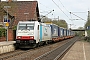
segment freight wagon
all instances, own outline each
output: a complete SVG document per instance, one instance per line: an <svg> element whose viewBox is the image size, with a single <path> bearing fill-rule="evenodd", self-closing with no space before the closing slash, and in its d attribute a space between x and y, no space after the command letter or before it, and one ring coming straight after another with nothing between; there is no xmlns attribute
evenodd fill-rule
<svg viewBox="0 0 90 60"><path fill-rule="evenodd" d="M51 28L51 32L52 40L55 42L59 41L59 27L58 26L54 24L50 24Z"/></svg>
<svg viewBox="0 0 90 60"><path fill-rule="evenodd" d="M52 40L53 42L57 42L64 39L64 32L63 34L64 28L58 26L58 25L51 23L45 23L51 26L51 32Z"/></svg>

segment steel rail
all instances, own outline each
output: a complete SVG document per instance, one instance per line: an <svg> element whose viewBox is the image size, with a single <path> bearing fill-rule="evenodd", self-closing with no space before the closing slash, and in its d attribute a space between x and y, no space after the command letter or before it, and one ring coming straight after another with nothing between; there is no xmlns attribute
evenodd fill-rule
<svg viewBox="0 0 90 60"><path fill-rule="evenodd" d="M78 37L74 38L76 39L70 40L70 41L66 43L61 46L57 47L57 48L50 51L34 59L35 60L56 60L61 57L62 57L63 54L75 43L78 39Z"/></svg>

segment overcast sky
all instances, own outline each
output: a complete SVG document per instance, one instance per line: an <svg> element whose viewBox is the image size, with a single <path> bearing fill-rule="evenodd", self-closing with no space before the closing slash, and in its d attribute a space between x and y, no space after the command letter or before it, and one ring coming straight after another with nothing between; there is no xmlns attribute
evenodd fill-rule
<svg viewBox="0 0 90 60"><path fill-rule="evenodd" d="M59 15L59 19L63 19L68 23L69 29L70 27L69 23L70 24L72 24L71 28L74 28L83 27L86 22L85 20L87 20L88 12L90 9L90 0L36 0L38 1L39 9L41 15L45 15L50 18L53 19L54 18L58 18ZM32 1L30 0L16 0L19 1ZM75 19L80 19L78 20L73 20ZM73 14L70 14L71 11ZM50 11L55 10L52 12ZM4 1L6 0L1 0ZM50 12L52 13L49 13Z"/></svg>

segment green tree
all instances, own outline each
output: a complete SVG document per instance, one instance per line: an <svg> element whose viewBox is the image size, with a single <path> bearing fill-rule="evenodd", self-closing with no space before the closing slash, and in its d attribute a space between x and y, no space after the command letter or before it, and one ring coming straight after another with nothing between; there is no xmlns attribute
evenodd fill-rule
<svg viewBox="0 0 90 60"><path fill-rule="evenodd" d="M77 34L80 36L84 36L82 35L86 32L82 31L77 31ZM85 29L82 27L77 28L80 30Z"/></svg>
<svg viewBox="0 0 90 60"><path fill-rule="evenodd" d="M88 15L87 20L85 26L84 26L88 34L89 37L90 35L90 30L87 30L87 27L90 26L90 12L88 10Z"/></svg>
<svg viewBox="0 0 90 60"><path fill-rule="evenodd" d="M41 21L47 23L52 23L57 25L61 27L68 28L68 26L65 20L53 20L45 16L41 15Z"/></svg>
<svg viewBox="0 0 90 60"><path fill-rule="evenodd" d="M65 20L53 20L52 23L56 24L61 27L68 28L67 24Z"/></svg>

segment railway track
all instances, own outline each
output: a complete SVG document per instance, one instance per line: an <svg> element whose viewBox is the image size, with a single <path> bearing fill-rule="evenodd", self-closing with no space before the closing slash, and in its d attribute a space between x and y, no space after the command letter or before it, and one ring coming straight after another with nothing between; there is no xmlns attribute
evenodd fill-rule
<svg viewBox="0 0 90 60"><path fill-rule="evenodd" d="M75 42L77 40L76 38L78 37L75 38L69 39L68 40L65 40L54 44L49 45L48 46L46 45L46 46L42 46L34 49L26 50L26 51L25 50L17 50L12 52L0 55L0 60L43 60L43 59L48 60L51 59L51 60L56 59L59 57L59 55L62 55L63 53L62 50L65 49L63 48L63 45L67 46L67 44L69 44L72 43L72 40ZM54 53L56 53L55 55L56 55L57 57L54 56ZM60 51L57 53L57 52L55 52L57 50L57 51ZM66 43L67 41L68 43ZM61 50L59 50L60 48ZM49 56L50 58L48 58ZM62 54L59 53L62 53ZM56 48L56 47L58 47ZM76 40L75 39L76 39ZM75 41L74 40L75 40ZM62 47L62 48L61 48ZM54 49L54 50L53 49ZM51 57L52 56L52 57ZM47 58L48 58L48 59ZM51 59L52 58L52 59Z"/></svg>
<svg viewBox="0 0 90 60"><path fill-rule="evenodd" d="M27 53L25 51L21 50L16 50L11 52L5 53L0 55L0 60L2 60L10 58L15 56L18 55L25 53Z"/></svg>
<svg viewBox="0 0 90 60"><path fill-rule="evenodd" d="M63 45L55 49L44 54L40 56L33 60L59 60L57 59L61 60L61 59L67 50L80 38L75 38L77 39L74 39L70 41L69 41Z"/></svg>

